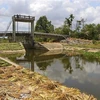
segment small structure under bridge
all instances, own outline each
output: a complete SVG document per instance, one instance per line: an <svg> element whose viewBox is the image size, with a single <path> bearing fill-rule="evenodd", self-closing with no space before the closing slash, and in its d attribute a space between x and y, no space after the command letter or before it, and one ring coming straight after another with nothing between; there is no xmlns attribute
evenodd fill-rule
<svg viewBox="0 0 100 100"><path fill-rule="evenodd" d="M15 16L12 16L12 20L9 24L6 30L7 31L0 31L0 37L8 37L9 41L14 42L22 42L25 48L34 48L35 40L34 42L35 37L40 37L43 38L41 37L49 38L53 38L57 40L60 40L65 39L69 36L65 35L55 34L51 33L47 33L35 32L34 29L34 25L35 17L33 16L17 15L13 15ZM31 23L30 31L18 31L18 22L24 22ZM8 31L8 30L10 26L12 22L12 31ZM17 25L16 23L17 21Z"/></svg>

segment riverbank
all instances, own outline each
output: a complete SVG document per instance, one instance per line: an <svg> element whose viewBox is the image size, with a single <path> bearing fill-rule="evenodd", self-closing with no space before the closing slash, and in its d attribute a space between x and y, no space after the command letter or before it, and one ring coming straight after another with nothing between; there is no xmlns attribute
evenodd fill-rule
<svg viewBox="0 0 100 100"><path fill-rule="evenodd" d="M74 44L70 45L66 43L62 43L64 50L76 51L80 51L93 52L100 52L100 44L78 44L72 45Z"/></svg>
<svg viewBox="0 0 100 100"><path fill-rule="evenodd" d="M86 93L81 93L78 89L70 88L64 86L57 82L55 82L50 80L46 77L39 74L35 72L30 71L20 66L10 65L11 66L7 67L6 68L7 64L6 65L1 62L0 65L0 81L1 86L3 86L0 90L1 90L0 94L3 96L0 95L0 97L5 98L11 98L9 99L18 98L18 99L21 98L24 100L33 99L41 100L45 99L50 100L70 100L67 98L71 98L69 99L73 100L77 98L79 100L97 100L92 97L94 96L88 95L84 94ZM59 43L55 43L56 47L55 49L54 47L54 43L42 43L42 44L51 49L49 49L52 54L52 52L56 54L58 54L58 51L60 46L60 50L59 52L61 53L63 52L69 56L80 54L83 54L89 57L95 57L99 59L100 57L99 51L100 47L99 44L93 45L95 44L77 44ZM19 43L1 43L0 54L9 54L21 53L25 53L24 47ZM5 85L1 84L3 81ZM12 92L16 90L16 92L12 93ZM29 73L33 73L32 75ZM2 67L3 65L5 67ZM43 93L41 92L42 90L43 92ZM8 85L11 84L13 85ZM17 89L18 86L18 91ZM1 91L4 90L3 92ZM7 91L6 93L4 92ZM6 55L5 57L7 57ZM2 66L1 65L2 63ZM13 87L15 88L12 88ZM22 87L24 88L21 88ZM41 88L42 87L44 88ZM6 90L7 89L9 90Z"/></svg>
<svg viewBox="0 0 100 100"><path fill-rule="evenodd" d="M81 93L80 90L74 88L70 88L66 87L59 83L55 81L53 81L44 76L41 75L35 72L33 72L18 65L12 62L7 59L0 58L3 60L11 64L8 66L6 66L0 67L0 99L2 100L6 99L11 100L15 99L18 100L50 100L98 100L91 95L88 95L84 93Z"/></svg>
<svg viewBox="0 0 100 100"><path fill-rule="evenodd" d="M22 43L0 43L0 51L5 50L21 50L25 48L23 46Z"/></svg>
<svg viewBox="0 0 100 100"><path fill-rule="evenodd" d="M51 43L47 42L37 43L36 44L37 49L45 49L49 51L58 50L67 51L71 50L69 51L79 51L94 52L100 52L100 42L98 41L94 43L90 40L86 40L80 39L71 38L65 41L64 39L64 42L55 42ZM0 43L0 53L16 53L18 52L25 53L25 50L23 45L21 44L23 43Z"/></svg>
<svg viewBox="0 0 100 100"><path fill-rule="evenodd" d="M73 41L76 41L76 40L78 41L79 43L76 42L76 45L74 42L73 43L71 38L71 41L67 43L68 42L64 43L57 43L59 42L55 43L47 43L49 42L45 43L46 42L39 43L42 47L46 48L47 51L43 50L43 49L41 50L46 52L49 51L49 55L50 53L57 54L66 54L67 56L80 55L84 56L85 57L86 55L86 58L90 58L91 57L98 60L99 62L100 60L100 44L98 40L94 45L91 41L87 40L78 40L77 39L75 40L75 38ZM26 52L22 44L23 43L1 43L0 46L0 56L4 56L3 57L7 56L7 54L23 54L23 56ZM34 49L37 50L38 50L38 49ZM80 43L79 41L81 41ZM39 49L40 50L42 49Z"/></svg>
<svg viewBox="0 0 100 100"><path fill-rule="evenodd" d="M0 43L0 54L5 53L25 53L25 50L22 44L23 43Z"/></svg>

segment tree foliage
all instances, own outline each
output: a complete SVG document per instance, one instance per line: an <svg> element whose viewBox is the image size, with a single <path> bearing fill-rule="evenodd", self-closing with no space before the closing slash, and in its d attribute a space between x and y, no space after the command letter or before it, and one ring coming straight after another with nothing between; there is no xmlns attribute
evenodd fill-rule
<svg viewBox="0 0 100 100"><path fill-rule="evenodd" d="M69 14L71 15L67 18L65 18L64 24L60 27L55 29L55 33L61 34L68 35L70 34L72 29L71 30L72 26L72 23L74 18L73 14Z"/></svg>
<svg viewBox="0 0 100 100"><path fill-rule="evenodd" d="M47 17L45 16L41 16L37 22L36 21L35 31L40 32L49 33L54 31L54 27L51 23L51 21L48 21Z"/></svg>
<svg viewBox="0 0 100 100"><path fill-rule="evenodd" d="M69 18L65 18L66 20L65 19L65 24L69 26L69 28L71 28L74 17L74 15L72 14L70 14Z"/></svg>
<svg viewBox="0 0 100 100"><path fill-rule="evenodd" d="M84 25L84 29L83 27L80 32L79 32L72 33L77 35L74 35L75 37L87 39L94 40L99 40L100 38L100 24L95 25L97 24L88 24Z"/></svg>
<svg viewBox="0 0 100 100"><path fill-rule="evenodd" d="M62 32L62 27L58 27L57 29L56 27L54 33L58 34L62 34L63 30Z"/></svg>
<svg viewBox="0 0 100 100"><path fill-rule="evenodd" d="M69 17L65 18L65 20L62 26L59 27L54 29L54 27L51 23L51 21L48 21L47 17L45 16L40 17L36 24L35 29L35 31L40 32L50 33L50 32L58 34L71 35L69 36L80 38L94 40L100 40L100 24L94 24L90 23L92 24L88 24L84 23L87 21L83 19L85 18L80 19L82 20L77 20L76 23L78 22L79 24L76 28L74 27L76 29L72 29L73 22L74 18L74 15L72 14L70 14Z"/></svg>

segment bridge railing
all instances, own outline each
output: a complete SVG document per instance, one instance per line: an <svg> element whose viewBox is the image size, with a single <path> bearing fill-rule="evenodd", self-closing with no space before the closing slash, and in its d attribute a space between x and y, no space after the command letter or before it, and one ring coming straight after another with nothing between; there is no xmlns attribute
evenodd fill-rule
<svg viewBox="0 0 100 100"><path fill-rule="evenodd" d="M28 31L16 31L16 34L17 36L31 35L31 32L28 32ZM12 31L8 31L5 33L5 31L0 31L0 36L3 37L5 35L5 36L12 36ZM6 34L6 35L5 34Z"/></svg>
<svg viewBox="0 0 100 100"><path fill-rule="evenodd" d="M28 31L16 31L16 33L24 33L22 34L27 33L32 33ZM7 34L12 33L12 31L8 31L6 32ZM0 31L0 34L5 33L5 31Z"/></svg>
<svg viewBox="0 0 100 100"><path fill-rule="evenodd" d="M58 38L65 39L69 37L68 35L64 35L51 33L44 33L38 32L34 32L34 36L37 37L37 36L40 37L53 38ZM16 36L30 36L31 34L31 32L27 31L16 31ZM12 31L7 31L6 36L12 36ZM0 36L2 36L6 33L4 31L0 31Z"/></svg>
<svg viewBox="0 0 100 100"><path fill-rule="evenodd" d="M35 17L31 16L19 15L14 15L13 17L16 19L35 19Z"/></svg>

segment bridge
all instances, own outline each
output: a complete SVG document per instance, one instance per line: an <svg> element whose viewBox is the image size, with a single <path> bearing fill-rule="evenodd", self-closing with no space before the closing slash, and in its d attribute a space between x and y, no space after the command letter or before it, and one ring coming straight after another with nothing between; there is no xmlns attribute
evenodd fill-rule
<svg viewBox="0 0 100 100"><path fill-rule="evenodd" d="M51 33L46 33L38 32L34 32L34 39L36 37L40 37L45 38L43 37L48 38L53 38L59 40L65 39L69 36L67 35L63 35ZM16 37L19 36L21 37L22 35L23 38L27 36L31 36L31 32L23 31L17 31L16 33ZM7 31L5 34L5 31L0 31L0 37L11 37L13 41L12 34L13 34L12 31ZM17 41L17 40L16 39L16 41ZM21 41L22 41L22 40L21 39Z"/></svg>
<svg viewBox="0 0 100 100"><path fill-rule="evenodd" d="M35 42L34 41L35 37L39 37L44 38L42 37L47 38L53 38L57 40L67 39L65 38L69 37L67 35L63 35L51 33L47 33L35 32L34 29L34 25L35 17L33 16L17 15L13 15L15 16L12 16L12 21L9 23L7 28L6 31L0 31L0 37L5 37L3 38L8 37L9 41L12 42L22 42L26 48L28 44L29 47L34 47ZM26 22L31 23L31 30L29 31L18 31L18 22ZM8 30L10 26L12 22L12 31L8 31ZM16 24L17 21L17 26Z"/></svg>

